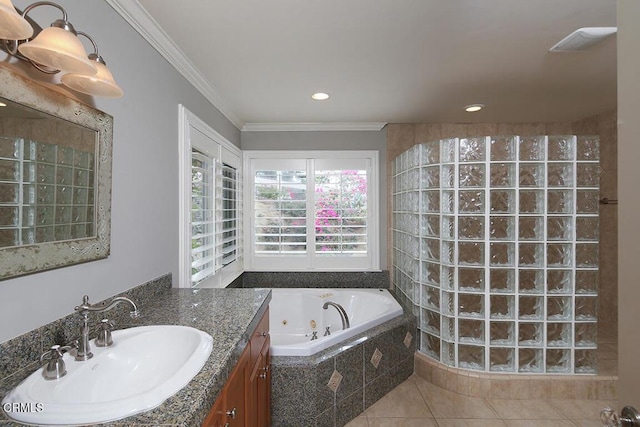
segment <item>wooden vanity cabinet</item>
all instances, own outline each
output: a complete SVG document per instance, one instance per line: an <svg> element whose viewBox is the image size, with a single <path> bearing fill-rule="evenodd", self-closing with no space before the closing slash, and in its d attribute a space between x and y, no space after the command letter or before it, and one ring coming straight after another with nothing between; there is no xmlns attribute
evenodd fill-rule
<svg viewBox="0 0 640 427"><path fill-rule="evenodd" d="M202 427L270 427L270 385L271 381L270 362L269 313L267 309L251 337L238 362L205 420Z"/></svg>

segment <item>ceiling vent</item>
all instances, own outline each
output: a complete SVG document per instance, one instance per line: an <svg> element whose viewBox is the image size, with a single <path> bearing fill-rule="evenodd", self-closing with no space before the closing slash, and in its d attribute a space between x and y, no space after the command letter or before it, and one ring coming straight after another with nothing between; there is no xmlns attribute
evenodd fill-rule
<svg viewBox="0 0 640 427"><path fill-rule="evenodd" d="M549 52L558 52L579 51L588 49L617 32L617 27L585 27L577 30L567 36L551 48Z"/></svg>

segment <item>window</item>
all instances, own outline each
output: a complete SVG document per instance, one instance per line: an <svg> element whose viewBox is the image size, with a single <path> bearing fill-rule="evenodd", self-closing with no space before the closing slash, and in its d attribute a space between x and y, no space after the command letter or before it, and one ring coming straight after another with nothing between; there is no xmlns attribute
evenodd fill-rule
<svg viewBox="0 0 640 427"><path fill-rule="evenodd" d="M229 265L237 259L238 241L238 174L236 168L224 163L222 166L222 206L221 227L222 231L221 252L222 259L221 263L223 267Z"/></svg>
<svg viewBox="0 0 640 427"><path fill-rule="evenodd" d="M259 254L288 254L305 253L307 248L307 197L306 170L256 170L254 177L255 181L254 190L253 207L255 222L253 226L255 241L255 252Z"/></svg>
<svg viewBox="0 0 640 427"><path fill-rule="evenodd" d="M216 265L215 243L216 238L215 219L215 180L214 159L206 154L193 147L191 154L192 164L192 174L191 197L192 201L191 212L191 285L194 286L216 273L214 272L220 267Z"/></svg>
<svg viewBox="0 0 640 427"><path fill-rule="evenodd" d="M249 151L244 153L244 169L246 173L245 205L249 213L246 217L245 238L250 244L245 245L246 270L272 270L289 271L314 269L319 270L375 270L379 269L378 238L378 203L377 152L370 151L312 152L259 152Z"/></svg>
<svg viewBox="0 0 640 427"><path fill-rule="evenodd" d="M181 179L180 194L180 220L181 226L179 287L224 287L242 273L239 226L242 216L239 193L240 185L240 151L223 137L181 106L180 111L181 122L180 175Z"/></svg>
<svg viewBox="0 0 640 427"><path fill-rule="evenodd" d="M324 255L349 254L366 254L368 245L367 236L367 170L342 170L341 169L315 170L315 216L314 220L316 253Z"/></svg>

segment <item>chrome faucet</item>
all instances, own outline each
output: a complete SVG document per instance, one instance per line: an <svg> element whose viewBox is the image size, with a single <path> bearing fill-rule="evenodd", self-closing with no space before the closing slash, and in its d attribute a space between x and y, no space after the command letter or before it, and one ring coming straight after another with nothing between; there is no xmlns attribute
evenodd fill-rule
<svg viewBox="0 0 640 427"><path fill-rule="evenodd" d="M83 304L75 307L74 310L83 316L83 325L81 331L81 337L78 343L77 353L75 357L75 361L85 361L93 357L93 353L91 351L89 341L89 333L88 318L89 312L103 312L111 309L121 302L126 302L130 304L133 309L130 313L131 318L137 318L140 314L135 303L127 297L119 297L113 298L109 303L101 303L93 305L89 303L89 298L86 294L83 298Z"/></svg>
<svg viewBox="0 0 640 427"><path fill-rule="evenodd" d="M339 304L331 301L326 301L323 306L323 309L328 309L328 306L332 306L337 309L341 317L342 325L342 330L350 328L350 323L346 312L344 308Z"/></svg>

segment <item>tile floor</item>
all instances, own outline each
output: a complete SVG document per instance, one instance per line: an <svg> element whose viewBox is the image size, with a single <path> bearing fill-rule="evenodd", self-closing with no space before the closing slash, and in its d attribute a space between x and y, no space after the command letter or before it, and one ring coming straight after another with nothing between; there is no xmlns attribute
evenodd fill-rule
<svg viewBox="0 0 640 427"><path fill-rule="evenodd" d="M600 410L607 406L616 407L616 402L593 400L527 400L491 399L468 397L439 388L414 374L384 397L366 410L363 414L350 422L347 427L509 427L602 427L599 417Z"/></svg>

